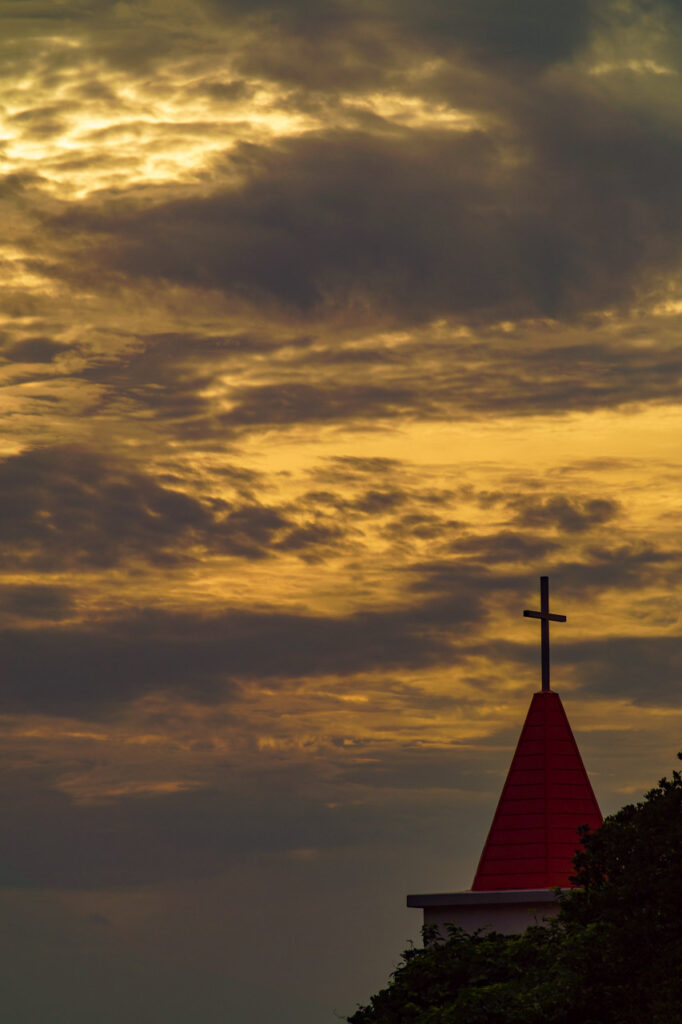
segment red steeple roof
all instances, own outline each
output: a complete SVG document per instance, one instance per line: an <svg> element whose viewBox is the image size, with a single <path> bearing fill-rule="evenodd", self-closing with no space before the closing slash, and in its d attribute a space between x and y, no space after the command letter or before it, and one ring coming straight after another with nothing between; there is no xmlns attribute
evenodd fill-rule
<svg viewBox="0 0 682 1024"><path fill-rule="evenodd" d="M578 826L585 824L596 830L603 819L559 696L550 690L534 693L471 889L482 891L569 887L573 871L572 860L579 843Z"/></svg>

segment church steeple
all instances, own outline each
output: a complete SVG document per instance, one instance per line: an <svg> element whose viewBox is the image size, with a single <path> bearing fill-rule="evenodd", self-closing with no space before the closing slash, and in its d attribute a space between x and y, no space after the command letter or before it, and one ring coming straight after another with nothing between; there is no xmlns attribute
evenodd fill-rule
<svg viewBox="0 0 682 1024"><path fill-rule="evenodd" d="M602 822L602 816L559 695L551 690L534 693L471 889L480 891L538 889L570 886L570 877L573 873L572 861L579 843L578 827L584 824L595 830Z"/></svg>
<svg viewBox="0 0 682 1024"><path fill-rule="evenodd" d="M424 924L435 924L444 930L447 923L455 923L469 931L480 929L515 933L558 912L555 888L570 888L574 856L580 842L579 827L585 825L596 830L603 819L558 693L550 690L549 667L549 622L566 620L566 616L549 613L549 577L541 577L541 611L524 611L524 616L541 620L542 689L533 696L470 891L407 896L407 906L424 908Z"/></svg>
<svg viewBox="0 0 682 1024"><path fill-rule="evenodd" d="M578 827L585 824L592 829L599 827L603 819L559 695L550 689L549 670L549 621L566 622L566 616L549 613L549 583L547 575L541 579L541 611L523 611L524 616L541 619L542 690L534 694L481 857L472 888L479 891L568 887L573 870L572 861L579 842Z"/></svg>

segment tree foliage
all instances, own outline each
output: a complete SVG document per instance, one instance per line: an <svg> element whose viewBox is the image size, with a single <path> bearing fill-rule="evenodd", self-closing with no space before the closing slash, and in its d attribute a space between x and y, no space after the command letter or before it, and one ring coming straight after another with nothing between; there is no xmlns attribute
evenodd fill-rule
<svg viewBox="0 0 682 1024"><path fill-rule="evenodd" d="M670 779L665 778L638 803L624 807L594 832L583 831L583 843L574 860L576 888L560 897L561 907L558 917L545 927L530 927L523 935L468 934L453 925L446 940L434 928L424 930L425 947L406 949L389 985L347 1019L352 1024L643 1024L679 1024L682 1019L682 775L675 770Z"/></svg>

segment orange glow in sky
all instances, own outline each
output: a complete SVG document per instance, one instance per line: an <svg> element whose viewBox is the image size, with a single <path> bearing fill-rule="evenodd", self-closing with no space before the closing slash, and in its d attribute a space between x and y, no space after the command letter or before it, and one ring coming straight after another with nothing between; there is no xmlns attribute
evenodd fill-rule
<svg viewBox="0 0 682 1024"><path fill-rule="evenodd" d="M602 808L610 813L667 772L681 743L681 506L680 13L661 1L623 16L609 3L483 5L473 1L320 0L313 11L299 1L0 2L4 17L0 105L0 361L1 719L6 838L0 850L5 920L38 943L43 964L30 1019L90 1024L113 977L125 977L138 1002L113 1001L111 1022L260 1021L324 1024L368 995L419 922L401 909L404 892L468 886L530 695L539 683L538 636L521 617L546 573L566 625L553 630L553 670ZM94 986L64 986L66 949L80 950ZM299 966L273 951L292 919L292 948L315 935ZM17 955L15 1002L20 1006L32 945ZM271 994L261 991L256 952L274 962ZM358 935L389 907L371 954ZM339 923L335 938L313 913L316 905ZM150 975L140 983L135 965L152 949Z"/></svg>

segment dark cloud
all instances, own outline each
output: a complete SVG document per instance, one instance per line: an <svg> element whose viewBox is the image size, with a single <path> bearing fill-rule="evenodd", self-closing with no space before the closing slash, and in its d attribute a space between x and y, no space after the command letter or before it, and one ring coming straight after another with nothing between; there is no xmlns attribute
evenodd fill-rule
<svg viewBox="0 0 682 1024"><path fill-rule="evenodd" d="M238 79L225 82L219 82L201 83L197 88L197 92L220 102L232 102L246 98L251 96L255 90L253 86L241 79Z"/></svg>
<svg viewBox="0 0 682 1024"><path fill-rule="evenodd" d="M151 479L111 460L105 455L79 448L62 448L28 451L8 458L0 466L0 483L4 497L0 513L0 532L5 546L5 564L24 563L33 568L47 570L74 564L109 567L131 556L169 566L183 557L172 550L180 540L210 529L213 519L211 511L181 492L160 487Z"/></svg>
<svg viewBox="0 0 682 1024"><path fill-rule="evenodd" d="M494 142L480 132L453 136L400 134L395 139L347 134L309 135L276 148L241 150L249 180L241 191L218 193L206 199L180 200L141 211L116 210L115 220L102 214L83 220L84 212L65 216L61 223L65 231L81 225L112 234L112 244L99 257L121 271L212 287L306 312L325 305L401 307L403 315L433 315L455 309L465 315L483 307L495 309L520 303L517 312L533 312L533 305L516 285L518 254L511 253L514 213L497 223L493 194L500 156ZM546 254L542 254L542 274L546 273Z"/></svg>
<svg viewBox="0 0 682 1024"><path fill-rule="evenodd" d="M178 489L169 488L114 456L74 446L29 450L0 463L0 485L4 498L0 511L0 537L5 545L3 564L45 571L77 566L99 569L143 561L159 567L173 567L195 557L201 549L251 559L263 558L296 531L292 550L306 547L306 525L292 521L283 511L253 502L231 503L218 498L198 499ZM245 475L237 472L237 483L243 488ZM317 542L313 529L307 537L311 545Z"/></svg>
<svg viewBox="0 0 682 1024"><path fill-rule="evenodd" d="M579 533L612 521L619 514L620 506L615 500L600 498L591 498L583 499L560 495L552 497L523 496L508 503L516 511L515 520L520 526L528 530L537 528L544 529L554 529L560 532Z"/></svg>
<svg viewBox="0 0 682 1024"><path fill-rule="evenodd" d="M245 183L213 194L132 208L120 201L111 211L78 208L52 223L60 232L93 231L110 239L96 255L97 263L131 277L143 276L209 288L299 314L336 310L416 321L450 315L481 322L532 316L569 318L614 304L629 305L641 289L678 267L677 235L682 219L677 183L682 162L682 136L637 121L592 87L554 89L509 115L519 122L507 132L396 130L383 135L354 132L315 132L268 147L240 146L229 159ZM525 159L511 160L519 146Z"/></svg>
<svg viewBox="0 0 682 1024"><path fill-rule="evenodd" d="M394 957L407 876L425 889L468 884L527 704L515 682L500 698L499 681L538 677L538 628L520 618L537 601L536 574L549 571L556 605L570 620L552 632L555 673L589 699L671 710L680 706L676 594L679 560L668 498L679 485L672 445L644 423L639 464L605 459L621 422L636 431L636 417L607 417L593 440L582 420L571 451L559 444L547 476L534 462L540 422L514 435L511 416L546 416L545 456L564 412L680 404L682 373L679 326L682 135L679 113L680 0L204 0L156 5L99 0L10 3L3 40L11 174L0 181L7 249L3 253L5 453L0 464L1 671L4 720L0 886L86 889L56 896L51 929L43 893L9 893L6 962L16 991L4 1016L33 1020L200 1019L322 1021L332 1000L311 1003L310 980L325 959L337 963L348 998L346 945L363 962ZM593 734L620 788L642 778L641 751L657 766L671 715L643 713L640 732ZM385 941L354 942L355 906L386 930ZM254 981L238 1010L219 1005L221 988L245 977ZM478 723L470 743L446 745L444 720ZM312 947L330 919L341 922L338 957ZM351 455L385 450L433 442L409 462ZM613 606L612 638L570 642L593 627ZM88 986L68 984L73 962L94 966ZM33 908L34 933L11 907L16 895ZM206 1013L189 1006L192 986L216 1002ZM264 993L262 962L287 980ZM70 944L64 919L76 904L80 916ZM452 666L457 684L429 692ZM189 899L204 878L204 902ZM115 957L125 945L131 970Z"/></svg>
<svg viewBox="0 0 682 1024"><path fill-rule="evenodd" d="M309 523L304 526L290 530L284 538L277 543L277 549L284 551L302 551L307 560L316 561L323 557L330 545L334 545L344 537L344 531L338 525L322 522Z"/></svg>
<svg viewBox="0 0 682 1024"><path fill-rule="evenodd" d="M247 772L232 764L217 772L215 785L166 794L123 796L91 803L76 803L53 787L57 779L51 772L38 777L27 772L13 772L13 788L4 790L3 801L7 837L1 848L0 888L112 889L162 883L189 878L208 878L227 870L242 858L265 852L272 856L283 852L310 849L323 852L353 848L362 844L406 841L439 812L420 794L409 794L405 802L388 807L368 798L370 787L390 785L391 759L387 759L385 775L351 771L334 786L325 786L330 798L350 791L357 799L337 801L319 799L319 780L314 779L314 770L267 764L258 771ZM481 788L472 771L474 757L441 755L441 766L446 773L446 791L458 775L463 788ZM427 786L435 783L435 764L429 772L428 755L414 756L415 771ZM50 843L35 843L36 822ZM365 799L357 800L359 788L363 786Z"/></svg>
<svg viewBox="0 0 682 1024"><path fill-rule="evenodd" d="M187 621L161 620L142 613L128 621L69 628L17 629L4 631L7 688L2 699L5 709L38 710L57 715L97 716L147 693L162 690L181 692L195 700L216 699L230 694L229 666L220 659L220 639L214 635L208 649L202 649L198 623L196 639L188 636ZM182 626L184 635L172 635L173 630ZM203 632L206 641L207 629L204 625Z"/></svg>
<svg viewBox="0 0 682 1024"><path fill-rule="evenodd" d="M56 365L54 371L96 387L88 411L93 415L133 409L157 420L184 441L219 443L222 449L235 448L245 432L315 423L351 423L402 419L406 414L424 419L463 419L495 412L506 415L524 415L625 406L638 401L667 402L679 400L682 375L682 355L673 341L675 320L666 318L659 342L649 343L655 325L645 320L610 331L605 321L592 328L592 342L570 342L579 329L526 324L506 333L493 329L482 331L475 342L455 336L434 339L429 331L417 332L386 360L376 346L367 351L367 373L355 373L344 357L349 350L335 340L288 332L278 338L255 332L203 336L190 333L167 333L140 337L138 349L89 354L80 369ZM50 361L69 348L43 335L6 345L5 355L19 362L36 362L37 368L22 370L26 381L38 379L39 364ZM251 385L248 379L261 369L265 359L274 380ZM310 355L324 356L325 369L310 380ZM436 380L430 369L439 366Z"/></svg>
<svg viewBox="0 0 682 1024"><path fill-rule="evenodd" d="M73 594L70 588L63 586L54 586L46 584L17 584L0 586L0 609L13 616L30 619L60 620L69 616L74 610Z"/></svg>
<svg viewBox="0 0 682 1024"><path fill-rule="evenodd" d="M585 0L567 6L559 0L525 0L509 5L503 0L425 0L400 0L396 5L387 0L384 7L389 15L397 10L407 30L420 36L438 52L451 48L461 49L478 59L517 62L540 67L567 59L586 44L591 26L592 4Z"/></svg>
<svg viewBox="0 0 682 1024"><path fill-rule="evenodd" d="M682 678L680 674L680 660L682 656L682 638L673 634L641 637L620 636L568 645L562 652L562 660L574 667L576 679L586 694L614 699L629 700L638 706L677 708L682 707Z"/></svg>
<svg viewBox="0 0 682 1024"><path fill-rule="evenodd" d="M556 561L553 572L562 589L576 596L605 590L612 587L624 590L641 587L654 581L660 584L676 572L678 556L675 551L660 549L652 545L622 543L611 548L595 546L588 546L585 552L585 561L579 562L566 558Z"/></svg>
<svg viewBox="0 0 682 1024"><path fill-rule="evenodd" d="M451 568L432 573L418 588L419 597L412 607L357 612L344 617L326 617L294 612L231 610L220 616L140 611L125 618L95 621L85 626L6 630L2 641L5 679L0 698L8 711L42 710L57 715L97 715L148 692L174 690L201 701L222 698L236 680L282 680L318 675L347 675L370 670L410 669L454 662L458 656L453 643L464 627L470 629L484 618L483 598L485 583L477 596L471 589L472 573Z"/></svg>
<svg viewBox="0 0 682 1024"><path fill-rule="evenodd" d="M367 491L358 499L353 502L353 507L362 513L373 515L389 513L405 503L408 499L406 492L396 488L389 489L372 489Z"/></svg>
<svg viewBox="0 0 682 1024"><path fill-rule="evenodd" d="M143 409L187 438L220 436L223 447L230 443L230 429L220 411L204 393L216 384L216 377L228 368L232 376L240 374L268 355L274 360L278 353L309 349L312 340L305 336L287 334L284 338L269 337L259 332L242 331L223 335L203 335L196 333L167 332L138 336L136 350L93 357L81 372L83 379L99 386L100 394L95 405L99 412L124 401Z"/></svg>
<svg viewBox="0 0 682 1024"><path fill-rule="evenodd" d="M388 536L405 541L416 539L438 541L447 543L453 530L461 531L465 526L461 521L453 519L444 519L436 515L419 512L412 512L398 516L388 524L385 531ZM454 545L450 549L455 550Z"/></svg>
<svg viewBox="0 0 682 1024"><path fill-rule="evenodd" d="M323 516L334 514L347 525L348 532L360 532L374 520L379 520L382 535L395 541L406 542L417 538L447 541L453 530L463 525L450 516L454 495L452 490L419 486L411 479L413 470L409 465L386 459L365 459L348 457L330 460L313 474L315 478L336 485L338 490L311 490L304 493L299 500L301 505L315 514Z"/></svg>
<svg viewBox="0 0 682 1024"><path fill-rule="evenodd" d="M326 351L331 371L327 380L305 381L307 358L271 366L279 382L252 385L235 382L228 394L230 410L206 393L215 390L222 366L216 361L213 366L189 365L192 358L202 359L201 351L188 342L181 359L171 353L132 361L126 366L93 367L83 371L84 378L105 386L97 405L102 411L125 399L159 419L184 440L221 440L222 444L235 446L243 433L319 423L366 423L378 420L399 420L407 414L424 419L460 420L494 411L510 416L544 414L564 410L586 410L623 406L639 400L661 402L679 399L682 357L654 349L645 356L612 344L602 348L595 339L587 361L586 345L542 352L529 346L526 352L481 340L474 354L454 342L434 347L426 341L410 346L395 373L378 355L369 361L374 382L346 377L343 352ZM419 371L421 360L439 363L439 379L435 381ZM255 365L260 353L244 349L242 368ZM542 369L542 384L536 381Z"/></svg>
<svg viewBox="0 0 682 1024"><path fill-rule="evenodd" d="M431 601L427 604L435 614L435 621L441 621L439 617L441 610L447 617L447 609L450 596L458 593L461 587L470 593L476 592L482 602L497 592L504 593L515 589L521 594L529 583L527 573L512 572L496 573L488 566L473 560L465 561L448 557L413 564L410 568L410 589L415 593L438 595L437 599Z"/></svg>
<svg viewBox="0 0 682 1024"><path fill-rule="evenodd" d="M15 125L20 127L23 135L33 139L38 140L61 134L65 127L61 114L74 107L70 104L52 105L41 107L30 107L10 117L9 121Z"/></svg>
<svg viewBox="0 0 682 1024"><path fill-rule="evenodd" d="M497 785L497 772L506 770L519 734L520 724L514 727L471 742L453 743L450 747L428 749L405 746L399 753L393 750L372 750L371 755L342 769L339 779L361 786L375 788L389 788L404 792L416 789L421 791L438 790L465 792L470 795L490 794L491 784ZM460 700L456 704L462 707L464 702ZM415 707L422 708L418 700Z"/></svg>
<svg viewBox="0 0 682 1024"><path fill-rule="evenodd" d="M511 561L520 562L526 565L530 562L537 563L550 557L560 546L558 542L547 538L532 537L524 533L508 530L502 530L489 535L475 536L464 536L450 543L451 550L464 555L471 555L481 559L488 564Z"/></svg>
<svg viewBox="0 0 682 1024"><path fill-rule="evenodd" d="M271 384L236 389L232 396L235 404L232 410L219 418L224 426L236 428L252 426L291 425L298 423L361 419L399 415L411 401L409 389L369 384L364 385L342 384L327 387L313 384L293 383Z"/></svg>
<svg viewBox="0 0 682 1024"><path fill-rule="evenodd" d="M638 706L672 708L682 706L682 683L679 672L679 660L682 649L681 637L666 635L643 637L618 636L586 641L555 643L553 660L563 673L568 668L571 673L571 686L579 688L583 697L606 698L629 701ZM504 661L529 667L538 664L537 646L492 642L489 652Z"/></svg>
<svg viewBox="0 0 682 1024"><path fill-rule="evenodd" d="M528 553L543 571L551 574L552 586L555 591L583 600L587 594L593 596L611 589L626 591L655 584L664 585L674 580L679 558L677 552L650 545L619 543L612 547L586 545L581 562L570 557L572 544L567 549L561 545L544 547L541 539L539 548L534 548L534 538L529 538ZM504 562L514 551L523 552L525 537L517 541L501 530L501 553L505 556L498 559L494 535L481 539L480 558L460 559L447 558L412 564L409 570L412 578L410 588L413 592L443 596L443 608L447 607L447 595L458 593L461 588L470 588L484 603L500 594L506 602L511 590L520 595L528 592L529 578L525 557L519 558L520 567L512 571L500 571L495 564L497 560ZM440 606L437 600L429 604L434 623L440 623ZM486 558L488 543L493 557ZM497 642L491 640L491 652ZM473 555L478 554L474 545Z"/></svg>
<svg viewBox="0 0 682 1024"><path fill-rule="evenodd" d="M4 356L17 362L34 363L51 363L59 355L68 350L69 346L63 345L47 337L30 337L14 344L4 351Z"/></svg>
<svg viewBox="0 0 682 1024"><path fill-rule="evenodd" d="M649 16L673 26L679 12L675 0L653 4L614 4L606 0L578 0L568 8L558 0L522 0L510 6L499 0L320 0L315 4L302 0L204 0L202 17L182 19L177 8L169 10L163 32L145 9L125 8L105 0L85 6L76 2L62 5L58 13L37 4L33 14L25 0L24 33L33 19L34 31L68 17L71 38L79 38L100 61L140 72L156 69L164 60L186 58L188 54L210 54L216 45L229 50L236 69L250 76L270 79L311 90L358 89L399 76L404 66L436 56L455 64L478 63L490 73L514 74L541 71L553 64L561 64L582 51L595 30L637 22ZM55 80L73 53L54 55L45 73ZM181 23L182 31L172 29Z"/></svg>
<svg viewBox="0 0 682 1024"><path fill-rule="evenodd" d="M263 389L235 388L234 397L238 404L233 413L237 418L251 418L253 427L274 425L279 418L285 427L300 411L301 421L322 420L352 421L353 417L397 420L407 414L426 419L462 420L494 413L502 415L550 415L562 410L590 410L627 406L637 402L678 402L681 393L682 355L668 332L673 330L673 319L664 329L646 320L610 333L604 323L570 329L556 323L539 326L525 323L510 331L482 330L474 342L453 336L437 341L418 335L385 360L378 350L367 350L374 380L371 386L349 371L343 348L328 347L324 352L328 374L314 383L301 383L308 357L302 356L281 369L281 376L296 374L296 380ZM561 343L561 332L569 335L590 329L591 342ZM347 395L353 387L358 393L357 406ZM437 380L429 369L438 365ZM271 414L268 407L271 396L275 407ZM662 334L655 344L649 340L658 333Z"/></svg>
<svg viewBox="0 0 682 1024"><path fill-rule="evenodd" d="M661 403L678 401L682 393L682 354L666 333L675 329L673 320L655 344L647 340L661 331L661 326L645 321L624 328L610 337L603 324L582 327L591 332L591 343L548 344L563 327L557 323L541 327L525 324L509 334L484 330L474 343L453 337L437 342L418 336L388 362L378 354L372 364L373 386L348 375L348 369L342 353L328 349L327 357L334 379L281 385L281 393L287 397L289 416L294 420L296 407L300 408L302 421L331 419L352 421L352 417L396 420L408 414L424 419L464 420L491 415L552 415L560 411L626 407L639 402ZM271 425L276 416L268 417L267 400L259 407L268 394L238 390L235 398L245 404L256 427L260 415L263 425ZM346 397L349 387L358 389L358 407ZM304 358L292 370L302 376ZM428 368L438 366L437 380Z"/></svg>
<svg viewBox="0 0 682 1024"><path fill-rule="evenodd" d="M489 68L496 66L537 70L570 57L587 43L592 25L592 3L580 0L569 9L558 0L522 0L511 6L500 0L424 0L369 0L328 0L312 6L307 0L288 0L282 4L267 0L249 3L244 0L209 0L208 7L228 21L245 19L257 22L261 37L261 47L241 54L239 65L253 73L267 74L284 82L320 89L342 85L346 89L359 88L399 70L401 60L408 63L416 54L485 62ZM274 47L275 32L280 42L279 52Z"/></svg>
<svg viewBox="0 0 682 1024"><path fill-rule="evenodd" d="M0 887L112 888L163 882L191 877L209 877L226 869L233 860L257 850L281 851L302 846L332 846L352 842L351 834L371 829L371 811L335 813L316 800L292 794L289 788L296 780L281 767L264 778L234 771L222 786L162 795L124 797L92 804L74 804L71 798L38 781L15 776L15 789L5 793L5 816L13 841L3 844ZM33 841L36 820L50 837L50 843L37 844Z"/></svg>
<svg viewBox="0 0 682 1024"><path fill-rule="evenodd" d="M355 5L347 0L322 0L318 3L311 4L310 0L285 0L281 3L271 0L206 0L206 6L214 12L223 14L228 17L256 15L261 21L263 13L275 20L282 26L290 25L305 31L307 29L312 34L329 31L334 27L338 28L341 22L351 16Z"/></svg>

